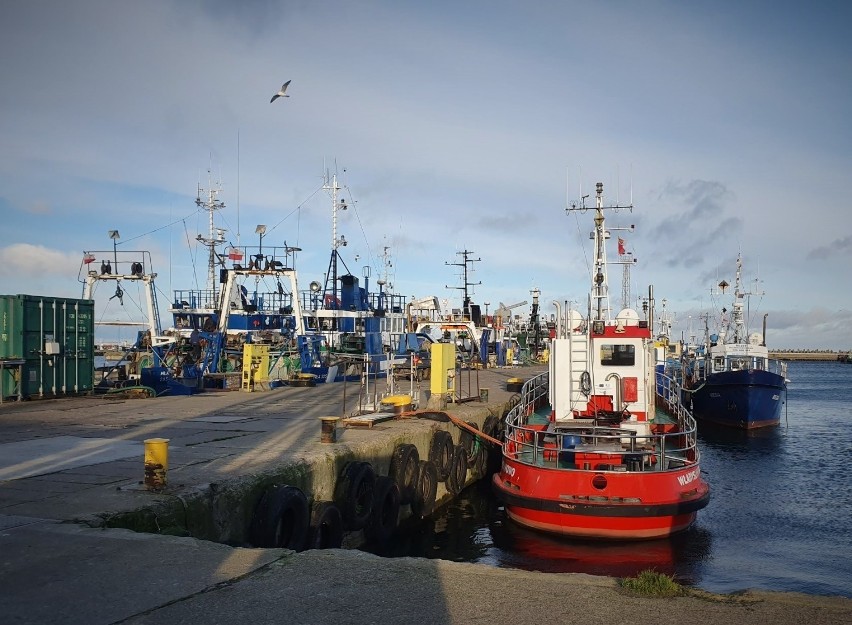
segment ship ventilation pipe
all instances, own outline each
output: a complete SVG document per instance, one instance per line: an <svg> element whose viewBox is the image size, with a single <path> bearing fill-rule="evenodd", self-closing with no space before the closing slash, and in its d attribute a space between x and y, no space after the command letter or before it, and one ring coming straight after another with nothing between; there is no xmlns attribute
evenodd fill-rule
<svg viewBox="0 0 852 625"><path fill-rule="evenodd" d="M762 339L762 346L766 346L767 345L766 340L766 335L767 321L768 313L766 313L763 317Z"/></svg>

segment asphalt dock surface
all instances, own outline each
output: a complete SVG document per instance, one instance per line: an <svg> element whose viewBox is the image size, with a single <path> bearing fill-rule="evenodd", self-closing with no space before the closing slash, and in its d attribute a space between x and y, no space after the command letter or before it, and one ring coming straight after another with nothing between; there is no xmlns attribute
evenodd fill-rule
<svg viewBox="0 0 852 625"><path fill-rule="evenodd" d="M304 388L282 388L248 394L236 391L157 399L119 400L93 397L0 404L0 623L80 624L137 623L303 623L307 624L384 623L486 623L494 625L525 623L632 624L844 624L852 622L852 599L749 591L725 597L698 592L675 598L631 597L614 579L575 574L546 574L447 561L406 558L386 559L353 549L311 550L298 553L281 549L256 549L187 537L107 528L110 517L238 484L273 468L285 458L321 458L367 445L377 437L397 437L430 425L411 421L391 421L369 428L346 428L334 445L320 444L319 417L345 413L341 384ZM169 489L158 494L142 487L143 440L153 437L170 438ZM489 388L489 403L508 402L505 379L530 376L536 369L480 370L477 385ZM358 387L349 386L345 412L354 408Z"/></svg>

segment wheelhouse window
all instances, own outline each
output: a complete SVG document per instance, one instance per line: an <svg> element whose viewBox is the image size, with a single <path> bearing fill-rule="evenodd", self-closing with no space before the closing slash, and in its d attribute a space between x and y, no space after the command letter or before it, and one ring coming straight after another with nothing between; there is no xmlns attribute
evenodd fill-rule
<svg viewBox="0 0 852 625"><path fill-rule="evenodd" d="M725 357L715 357L713 361L713 367L715 371L721 371L725 370Z"/></svg>
<svg viewBox="0 0 852 625"><path fill-rule="evenodd" d="M635 346L631 344L609 344L601 346L600 355L600 361L602 366L631 366L635 365Z"/></svg>

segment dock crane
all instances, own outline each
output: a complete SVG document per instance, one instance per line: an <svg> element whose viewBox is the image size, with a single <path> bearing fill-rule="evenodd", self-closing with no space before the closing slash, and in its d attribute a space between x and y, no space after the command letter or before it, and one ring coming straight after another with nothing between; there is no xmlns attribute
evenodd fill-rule
<svg viewBox="0 0 852 625"><path fill-rule="evenodd" d="M507 306L500 301L499 307L495 310L495 328L501 328L507 325L511 327L511 311L516 308L527 305L529 301L526 300Z"/></svg>

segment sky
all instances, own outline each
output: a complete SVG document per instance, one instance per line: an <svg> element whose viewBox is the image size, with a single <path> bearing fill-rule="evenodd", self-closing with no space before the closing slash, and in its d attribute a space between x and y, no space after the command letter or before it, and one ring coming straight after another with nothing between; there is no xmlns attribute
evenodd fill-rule
<svg viewBox="0 0 852 625"><path fill-rule="evenodd" d="M769 348L852 350L852 196L846 189L852 167L852 6L845 2L511 1L245 1L3 0L0 17L0 293L81 297L79 270L84 251L112 249L108 230L119 230L119 250L149 250L164 311L173 289L204 288L206 252L194 240L208 228L195 203L199 188L220 187L225 208L215 215L230 244L255 245L257 224L268 225L263 245L298 245L300 281L323 280L332 246L331 198L322 188L325 176L336 174L350 210L339 213L338 232L350 242L340 253L354 274L369 264L374 280L384 272L383 249L390 251L389 279L399 294L461 301L460 252L470 251L472 301L490 309L532 299L531 290L541 289L541 312L551 315L556 300L584 310L590 282L592 214L565 211L603 181L605 201L634 207L606 215L608 228L635 226L635 231L613 231L608 251L613 256L618 235L637 261L630 273L632 308L653 284L658 314L662 298L675 320L674 337L703 334L701 316L731 302L712 290L723 279L732 284L738 254L743 261L750 331L759 331L766 313ZM121 318L108 294L95 296L98 319ZM621 265L609 266L613 309L621 308ZM287 79L289 97L268 101Z"/></svg>

